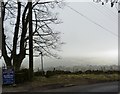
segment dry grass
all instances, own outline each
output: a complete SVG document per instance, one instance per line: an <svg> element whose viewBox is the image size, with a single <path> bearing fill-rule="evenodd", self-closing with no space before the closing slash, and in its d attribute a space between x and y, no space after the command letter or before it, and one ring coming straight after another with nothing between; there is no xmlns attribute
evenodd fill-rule
<svg viewBox="0 0 120 94"><path fill-rule="evenodd" d="M76 85L81 84L90 84L100 82L115 81L120 80L118 78L118 74L98 74L100 75L92 74L81 74L77 75L73 74L66 75L68 74L64 75L58 75L52 76L48 78L44 77L39 77L39 76L34 78L34 81L32 83L33 86L39 86L37 85L41 86L43 85L58 84L78 84Z"/></svg>
<svg viewBox="0 0 120 94"><path fill-rule="evenodd" d="M72 84L73 85L85 85L97 83L112 81L116 81L119 80L118 75L119 74L77 74L79 75L71 74L67 74L65 75L58 75L52 76L48 78L39 76L34 77L34 80L31 82L27 82L20 84L19 84L15 87L10 86L6 87L6 86L3 87L3 91L15 91L13 90L21 91L28 90L26 91L31 90L38 89L40 90L41 88L41 90L45 89L49 89L50 87L55 88L56 88L56 84L58 87L62 85L63 86L68 86Z"/></svg>

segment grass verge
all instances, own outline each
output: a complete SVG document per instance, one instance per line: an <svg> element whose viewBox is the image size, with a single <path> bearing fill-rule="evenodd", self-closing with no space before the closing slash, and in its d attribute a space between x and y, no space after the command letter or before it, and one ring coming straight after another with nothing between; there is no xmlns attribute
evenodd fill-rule
<svg viewBox="0 0 120 94"><path fill-rule="evenodd" d="M18 84L17 86L13 88L12 86L3 87L3 91L7 91L12 90L10 91L18 90L22 91L23 90L33 90L40 89L38 90L42 89L40 90L46 89L57 88L69 86L80 85L86 85L90 84L99 83L113 81L118 81L119 79L118 74L65 74L63 75L62 73L61 75L57 75L51 76L48 78L41 76L35 76L32 82L26 82L22 84Z"/></svg>

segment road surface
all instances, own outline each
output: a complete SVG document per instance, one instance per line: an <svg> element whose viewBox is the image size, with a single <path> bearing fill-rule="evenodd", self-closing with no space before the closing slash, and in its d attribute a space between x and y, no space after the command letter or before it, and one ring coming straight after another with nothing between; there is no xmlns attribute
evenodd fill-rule
<svg viewBox="0 0 120 94"><path fill-rule="evenodd" d="M78 94L92 94L90 93L97 94L101 93L100 94L102 93L103 94L120 94L120 93L118 93L118 82L110 82L108 83L102 83L89 85L75 86L69 87L65 87L56 89L44 90L39 89L39 88L27 90L28 91L19 91L15 90L11 91L4 91L4 93L2 94L13 94L11 93L16 94L43 94L41 93L45 94L45 92L48 94L59 94L59 93L62 94L64 92L65 93L66 92L66 94L69 94L67 92L72 92L71 94L77 93ZM56 91L57 93L55 93ZM23 93L20 93L21 92Z"/></svg>
<svg viewBox="0 0 120 94"><path fill-rule="evenodd" d="M44 92L118 92L118 82L110 82L108 83L102 83L90 85L80 86L66 87L64 88L54 89L43 91Z"/></svg>

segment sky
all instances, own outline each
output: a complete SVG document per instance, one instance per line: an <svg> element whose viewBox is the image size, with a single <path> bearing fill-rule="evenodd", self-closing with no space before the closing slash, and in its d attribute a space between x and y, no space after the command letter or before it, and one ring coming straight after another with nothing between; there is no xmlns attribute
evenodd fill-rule
<svg viewBox="0 0 120 94"><path fill-rule="evenodd" d="M113 32L114 33L117 35L118 31L118 19L117 12L116 8L112 8L108 5L103 6L100 4L91 3L85 2L70 2L66 4L68 5L75 9L75 10L79 12L93 21L100 25L106 29L110 31L109 32L105 30L99 26L90 21L84 17L83 17L68 7L67 6L59 12L59 17L62 19L63 23L55 27L64 34L62 36L63 42L64 40L66 44L63 46L62 50L62 55L67 56L77 57L84 56L117 56L118 48L118 37L110 33L110 32Z"/></svg>
<svg viewBox="0 0 120 94"><path fill-rule="evenodd" d="M90 65L111 65L118 64L118 37L116 36L118 33L118 16L116 8L111 8L109 4L107 4L104 6L101 5L101 4L90 2L68 2L66 6L64 8L56 10L59 12L59 16L58 16L62 21L64 23L57 25L53 26L54 29L60 31L61 33L61 35L62 41L66 43L66 44L62 46L62 51L58 53L61 57L59 60L51 58L49 59L44 58L44 67L63 66L71 66ZM35 61L33 62L37 62L35 66L37 67L40 66L40 60L41 59L37 58L33 60ZM74 11L68 7L67 6L69 6L75 10L78 12L76 12ZM86 17L81 16L80 14L84 15ZM113 32L115 34L113 34L109 32ZM97 24L97 25L95 24L96 22ZM101 25L102 27L102 28L100 27ZM85 18L87 17L88 19Z"/></svg>
<svg viewBox="0 0 120 94"><path fill-rule="evenodd" d="M54 11L56 11L60 14L58 16L62 21L63 23L53 26L53 30L54 29L61 32L61 38L64 43L65 41L65 43L62 47L60 52L58 53L61 57L61 59L60 60L52 59L54 58L45 59L45 66L59 66L63 65L67 66L69 64L72 66L80 64L81 60L86 61L86 64L91 64L95 63L102 64L117 64L118 50L118 37L116 36L118 33L118 16L116 7L111 8L110 5L111 4L106 4L103 6L99 3L88 2L91 1L92 0L88 0L87 2L84 2L81 0L81 2L72 2L69 0L67 1L70 1L65 4L67 5L62 8L58 8ZM38 58L34 58L35 66L38 66L40 62L39 56ZM28 66L24 63L23 64L24 66ZM25 59L24 62L27 62ZM85 60L88 59L87 61Z"/></svg>

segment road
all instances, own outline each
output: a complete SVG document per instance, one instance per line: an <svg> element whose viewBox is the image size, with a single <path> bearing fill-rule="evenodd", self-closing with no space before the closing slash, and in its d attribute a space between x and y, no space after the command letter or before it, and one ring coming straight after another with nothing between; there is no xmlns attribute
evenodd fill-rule
<svg viewBox="0 0 120 94"><path fill-rule="evenodd" d="M2 86L0 84L0 94L2 93Z"/></svg>
<svg viewBox="0 0 120 94"><path fill-rule="evenodd" d="M66 87L55 89L45 90L47 89L43 90L45 89L42 90L38 88L34 89L36 90L32 89L25 91L20 91L14 90L10 92L11 91L6 91L3 93L1 94L12 94L14 91L14 94L20 94L18 93L23 94L42 94L43 92L43 94L48 92L48 94L55 94L55 92L58 92L56 94L59 94L60 92L60 94L64 92L65 93L66 91L66 94L68 94L68 92L73 92L70 94L75 94L73 93L77 94L75 93L82 94L92 94L90 93L96 94L100 94L98 93L102 94L100 93L105 94L109 94L107 93L111 94L120 94L120 93L118 93L118 82L111 82L107 83L102 83L89 85L75 86L70 87ZM21 92L23 93L20 93Z"/></svg>
<svg viewBox="0 0 120 94"><path fill-rule="evenodd" d="M90 85L80 86L67 87L63 88L48 90L42 92L118 92L118 82L111 82L109 83L102 83Z"/></svg>

